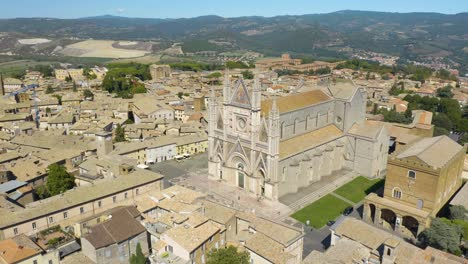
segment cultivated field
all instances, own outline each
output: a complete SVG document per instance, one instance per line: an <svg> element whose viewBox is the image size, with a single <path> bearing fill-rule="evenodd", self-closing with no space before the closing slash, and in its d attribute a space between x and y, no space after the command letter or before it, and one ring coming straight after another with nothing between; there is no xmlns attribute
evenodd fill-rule
<svg viewBox="0 0 468 264"><path fill-rule="evenodd" d="M39 38L35 38L33 39L18 39L18 41L20 44L27 45L34 45L46 43L51 42L51 40L47 39Z"/></svg>
<svg viewBox="0 0 468 264"><path fill-rule="evenodd" d="M112 58L118 59L119 58L130 58L141 57L151 52L150 51L131 49L126 49L114 48L113 45L114 41L102 40L88 40L69 45L59 52L67 56L82 57Z"/></svg>

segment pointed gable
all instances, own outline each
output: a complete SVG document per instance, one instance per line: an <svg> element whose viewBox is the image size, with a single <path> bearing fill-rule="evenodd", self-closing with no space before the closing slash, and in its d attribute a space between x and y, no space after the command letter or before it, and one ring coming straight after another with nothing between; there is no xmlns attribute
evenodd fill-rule
<svg viewBox="0 0 468 264"><path fill-rule="evenodd" d="M259 136L259 140L262 142L267 142L268 140L268 135L265 121L263 120L261 123L260 133Z"/></svg>
<svg viewBox="0 0 468 264"><path fill-rule="evenodd" d="M223 129L224 124L223 123L223 119L221 113L218 113L217 126L218 129Z"/></svg>
<svg viewBox="0 0 468 264"><path fill-rule="evenodd" d="M247 87L245 85L242 79L237 82L237 83L235 87L234 92L231 99L231 104L236 105L242 107L246 107L250 108L251 107L251 103Z"/></svg>
<svg viewBox="0 0 468 264"><path fill-rule="evenodd" d="M242 155L243 157L248 158L249 156L245 150L242 146L240 140L239 142L239 138L236 143L233 146L230 151L229 156L233 155L232 154L237 152L238 153Z"/></svg>

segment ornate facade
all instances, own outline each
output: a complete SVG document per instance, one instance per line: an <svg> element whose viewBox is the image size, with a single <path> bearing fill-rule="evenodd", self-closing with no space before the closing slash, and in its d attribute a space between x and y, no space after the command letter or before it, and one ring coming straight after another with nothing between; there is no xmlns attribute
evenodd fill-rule
<svg viewBox="0 0 468 264"><path fill-rule="evenodd" d="M275 200L288 193L296 192L300 187L304 187L318 181L323 177L343 168L349 168L369 177L382 176L385 172L388 145L388 133L382 126L369 127L364 123L366 96L365 91L348 83L334 85L326 91L315 90L270 100L262 100L259 82L255 80L253 87L250 91L242 79L232 86L227 73L224 82L223 100L217 100L213 93L209 101L209 175L213 177L271 200Z"/></svg>

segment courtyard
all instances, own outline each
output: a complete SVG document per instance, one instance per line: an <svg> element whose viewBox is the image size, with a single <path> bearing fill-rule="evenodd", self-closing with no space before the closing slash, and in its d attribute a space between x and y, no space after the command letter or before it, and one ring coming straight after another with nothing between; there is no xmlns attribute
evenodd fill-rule
<svg viewBox="0 0 468 264"><path fill-rule="evenodd" d="M305 224L309 221L309 225L314 228L320 228L326 225L328 221L333 220L340 216L345 209L350 206L356 207L364 198L368 194L372 192L376 192L383 187L384 181L383 179L375 179L373 180L360 176L345 184L333 192L322 197L316 201L301 209L292 214L291 217Z"/></svg>

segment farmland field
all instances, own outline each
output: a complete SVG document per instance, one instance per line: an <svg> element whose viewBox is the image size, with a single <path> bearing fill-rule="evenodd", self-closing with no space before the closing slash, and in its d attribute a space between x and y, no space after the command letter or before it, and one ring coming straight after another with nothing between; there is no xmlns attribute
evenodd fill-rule
<svg viewBox="0 0 468 264"><path fill-rule="evenodd" d="M69 45L65 47L66 48L59 52L67 56L82 57L112 58L118 59L119 58L130 58L141 57L151 52L150 51L131 49L127 49L117 48L113 47L114 41L106 40L88 40Z"/></svg>

